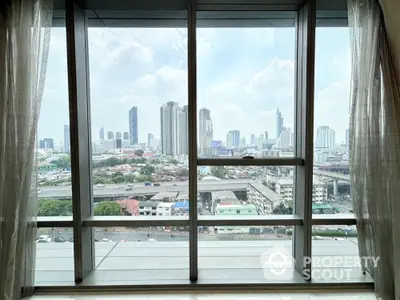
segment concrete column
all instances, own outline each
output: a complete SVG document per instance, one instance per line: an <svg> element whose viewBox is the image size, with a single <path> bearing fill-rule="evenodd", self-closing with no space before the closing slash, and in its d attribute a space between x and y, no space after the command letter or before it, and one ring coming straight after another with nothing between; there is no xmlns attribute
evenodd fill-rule
<svg viewBox="0 0 400 300"><path fill-rule="evenodd" d="M333 182L333 195L336 196L338 195L338 181L336 178Z"/></svg>

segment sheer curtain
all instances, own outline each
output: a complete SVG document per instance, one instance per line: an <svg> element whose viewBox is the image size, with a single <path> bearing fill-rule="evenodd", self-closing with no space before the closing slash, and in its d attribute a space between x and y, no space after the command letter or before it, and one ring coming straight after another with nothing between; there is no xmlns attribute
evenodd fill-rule
<svg viewBox="0 0 400 300"><path fill-rule="evenodd" d="M21 292L28 293L32 290L34 277L37 194L35 154L36 150L36 133L41 101L43 94L52 20L52 0L12 0L0 2L0 222L0 299L5 300L20 299Z"/></svg>
<svg viewBox="0 0 400 300"><path fill-rule="evenodd" d="M399 240L399 222L400 208L399 204L400 190L400 102L396 74L388 47L387 37L382 18L381 9L377 0L348 0L349 23L351 40L352 74L350 128L350 174L354 209L357 219L359 252L362 257L379 257L379 261L375 266L371 261L364 267L374 278L377 296L387 300L400 299L399 286L396 291L396 283L399 284L399 259L395 257L400 253Z"/></svg>

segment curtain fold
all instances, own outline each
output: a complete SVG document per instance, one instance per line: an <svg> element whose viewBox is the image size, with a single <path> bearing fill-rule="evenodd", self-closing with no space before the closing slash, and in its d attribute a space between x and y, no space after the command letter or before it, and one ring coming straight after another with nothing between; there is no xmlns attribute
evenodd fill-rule
<svg viewBox="0 0 400 300"><path fill-rule="evenodd" d="M20 299L21 292L28 294L33 290L35 257L36 224L37 203L36 154L37 145L36 140L36 132L40 108L44 87L53 9L52 0L14 0L0 2L0 222L0 299L5 300Z"/></svg>
<svg viewBox="0 0 400 300"><path fill-rule="evenodd" d="M350 130L350 174L354 211L357 218L358 240L359 253L361 257L370 257L379 258L378 264L374 265L371 260L363 267L374 277L376 294L384 300L400 299L399 288L399 259L395 257L400 253L399 240L400 227L397 220L400 213L399 199L400 195L400 185L398 181L400 177L400 98L397 78L392 59L388 46L388 41L382 19L381 9L377 0L348 0L348 6L352 63Z"/></svg>

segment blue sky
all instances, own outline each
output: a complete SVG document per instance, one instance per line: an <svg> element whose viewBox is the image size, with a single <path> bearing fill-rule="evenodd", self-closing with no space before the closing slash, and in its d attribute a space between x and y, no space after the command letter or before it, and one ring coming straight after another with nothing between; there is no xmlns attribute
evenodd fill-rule
<svg viewBox="0 0 400 300"><path fill-rule="evenodd" d="M294 89L294 61L295 33L294 28L199 28L198 33L198 107L210 108L214 129L214 139L225 141L228 130L238 129L248 142L251 133L258 135L268 130L270 137L274 137L276 130L275 110L279 107L284 119L284 125L293 127ZM97 141L99 128L104 125L105 131L128 131L128 110L133 106L138 106L139 126L139 142L146 142L148 132L160 137L160 106L168 101L176 101L181 105L187 105L187 35L185 29L163 28L146 29L140 28L89 28L89 37L92 139ZM335 129L337 142L344 141L345 131L348 126L348 107L350 74L349 37L347 28L317 28L316 44L315 125L329 125ZM39 124L39 138L53 137L58 144L63 140L63 125L68 123L67 70L65 40L65 28L53 28L44 96Z"/></svg>

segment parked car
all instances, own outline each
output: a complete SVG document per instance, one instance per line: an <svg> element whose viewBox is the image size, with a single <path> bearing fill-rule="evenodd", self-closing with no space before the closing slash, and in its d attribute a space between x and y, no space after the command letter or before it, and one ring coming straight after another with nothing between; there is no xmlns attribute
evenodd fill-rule
<svg viewBox="0 0 400 300"><path fill-rule="evenodd" d="M39 240L47 242L51 242L52 239L51 239L50 235L41 235L38 237L38 241Z"/></svg>
<svg viewBox="0 0 400 300"><path fill-rule="evenodd" d="M154 183L154 186L160 186L160 183Z"/></svg>
<svg viewBox="0 0 400 300"><path fill-rule="evenodd" d="M58 236L54 238L54 242L59 243L61 243L66 242L66 238L65 238L61 236Z"/></svg>

